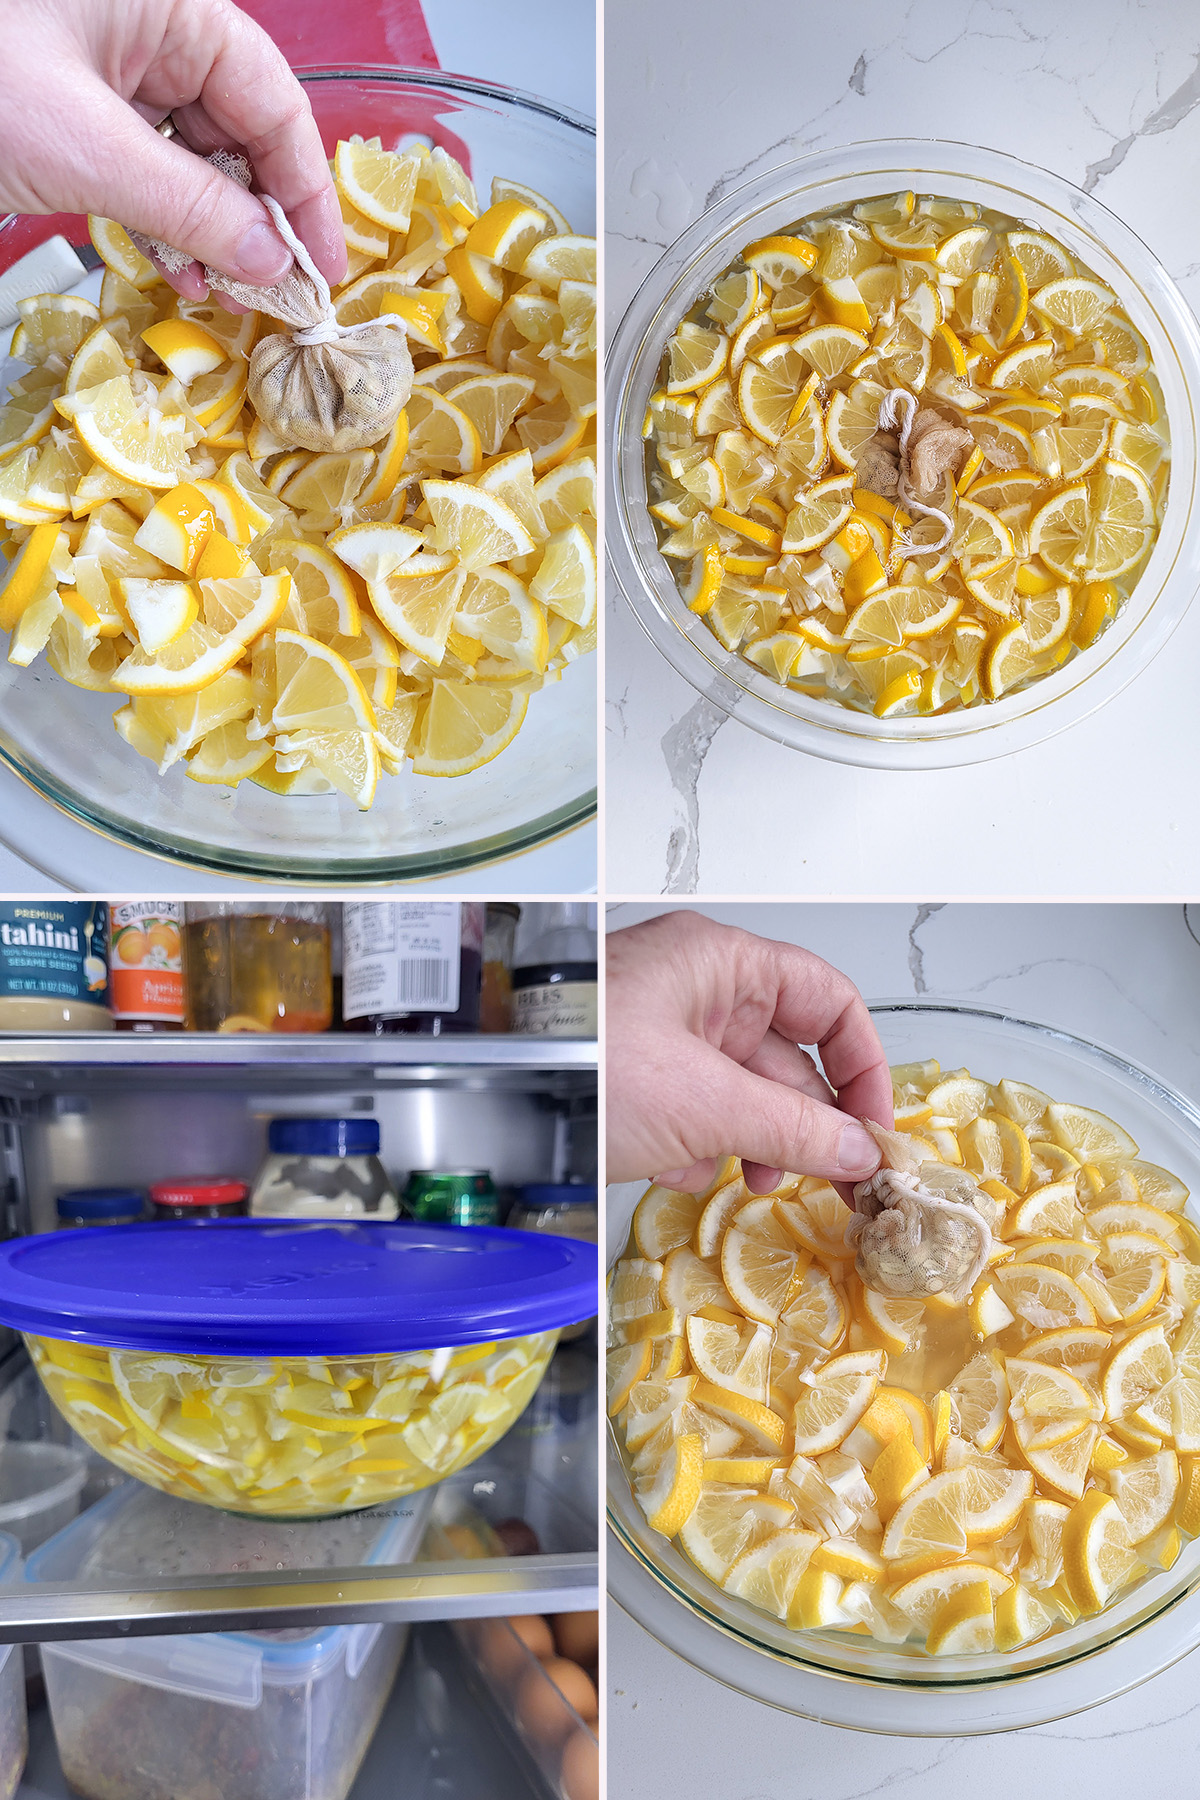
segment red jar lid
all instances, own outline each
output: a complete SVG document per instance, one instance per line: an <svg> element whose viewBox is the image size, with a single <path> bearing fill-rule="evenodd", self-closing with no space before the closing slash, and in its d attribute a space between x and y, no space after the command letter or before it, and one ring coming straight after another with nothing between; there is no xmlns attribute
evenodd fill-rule
<svg viewBox="0 0 1200 1800"><path fill-rule="evenodd" d="M239 1203L247 1198L249 1191L248 1185L230 1178L203 1178L152 1184L149 1191L152 1202L159 1205L180 1206L202 1206Z"/></svg>

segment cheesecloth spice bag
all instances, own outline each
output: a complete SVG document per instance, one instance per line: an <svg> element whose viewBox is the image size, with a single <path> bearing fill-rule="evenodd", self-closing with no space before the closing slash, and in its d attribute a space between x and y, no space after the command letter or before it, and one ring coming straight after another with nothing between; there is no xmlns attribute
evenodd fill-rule
<svg viewBox="0 0 1200 1800"><path fill-rule="evenodd" d="M982 1191L970 1172L920 1157L919 1148L907 1134L886 1131L864 1118L862 1122L881 1148L885 1166L854 1188L855 1212L847 1227L847 1240L856 1246L856 1269L867 1287L897 1297L924 1298L940 1293L959 1301L967 1295L987 1263L992 1248L992 1227L1000 1222L1000 1204Z"/></svg>
<svg viewBox="0 0 1200 1800"><path fill-rule="evenodd" d="M318 452L351 451L375 444L390 431L412 390L413 367L404 326L395 314L345 327L336 318L328 285L274 199L259 195L295 259L292 268L271 288L252 286L205 265L204 274L210 288L283 322L289 331L261 338L251 353L247 392L256 412L280 440ZM193 259L169 246L130 231L131 239L144 254L155 252L169 270L176 271ZM251 180L250 164L241 155L218 149L207 161L248 188Z"/></svg>

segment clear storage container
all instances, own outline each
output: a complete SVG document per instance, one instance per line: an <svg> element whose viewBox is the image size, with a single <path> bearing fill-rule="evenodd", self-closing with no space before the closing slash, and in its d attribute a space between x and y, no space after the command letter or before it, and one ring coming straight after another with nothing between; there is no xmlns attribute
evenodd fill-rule
<svg viewBox="0 0 1200 1800"><path fill-rule="evenodd" d="M64 1774L72 1789L87 1800L344 1800L379 1720L407 1641L407 1625L360 1624L317 1630L223 1633L69 1642L43 1646L47 1698ZM293 1524L232 1520L128 1483L38 1551L26 1566L25 1581L46 1584L268 1569L339 1567L355 1561L391 1566L415 1556L424 1525L425 1497L350 1519Z"/></svg>
<svg viewBox="0 0 1200 1800"><path fill-rule="evenodd" d="M250 1198L250 1213L259 1216L396 1219L399 1211L397 1196L379 1158L380 1130L375 1119L287 1118L272 1120L268 1131L268 1156L257 1176Z"/></svg>
<svg viewBox="0 0 1200 1800"><path fill-rule="evenodd" d="M0 1534L12 1534L18 1541L21 1552L26 1554L65 1527L76 1516L88 1473L87 1458L80 1450L52 1443L8 1441L0 1444Z"/></svg>
<svg viewBox="0 0 1200 1800"><path fill-rule="evenodd" d="M390 1223L241 1219L29 1236L0 1244L0 1320L23 1332L42 1382L69 1424L110 1462L167 1492L238 1512L308 1519L371 1505L425 1487L474 1461L516 1421L542 1378L561 1329L592 1315L597 1306L597 1256L589 1244L492 1228Z"/></svg>
<svg viewBox="0 0 1200 1800"><path fill-rule="evenodd" d="M0 1646L0 1800L13 1800L18 1793L25 1764L28 1746L24 1659L15 1645ZM19 1578L19 1562L21 1546L16 1537L0 1530L0 1587L11 1585Z"/></svg>

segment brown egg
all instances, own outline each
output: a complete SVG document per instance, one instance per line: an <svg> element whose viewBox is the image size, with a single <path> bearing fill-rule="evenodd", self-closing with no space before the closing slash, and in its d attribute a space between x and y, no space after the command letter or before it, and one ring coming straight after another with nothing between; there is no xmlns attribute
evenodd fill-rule
<svg viewBox="0 0 1200 1800"><path fill-rule="evenodd" d="M540 1615L521 1615L506 1620L496 1619L483 1622L480 1637L479 1655L485 1669L504 1684L517 1680L528 1667L528 1653L540 1659L553 1656L554 1646L549 1627Z"/></svg>
<svg viewBox="0 0 1200 1800"><path fill-rule="evenodd" d="M561 1768L561 1784L566 1800L599 1800L599 1749L596 1741L589 1732L576 1728L565 1744Z"/></svg>
<svg viewBox="0 0 1200 1800"><path fill-rule="evenodd" d="M550 1620L559 1654L576 1662L586 1668L597 1661L599 1644L599 1614L595 1610L554 1615Z"/></svg>
<svg viewBox="0 0 1200 1800"><path fill-rule="evenodd" d="M577 1665L565 1659L550 1657L540 1670L530 1669L521 1681L517 1696L517 1718L532 1741L547 1748L558 1748L574 1728L570 1715L560 1702L564 1698L584 1720L594 1719L597 1713L596 1692L589 1679Z"/></svg>

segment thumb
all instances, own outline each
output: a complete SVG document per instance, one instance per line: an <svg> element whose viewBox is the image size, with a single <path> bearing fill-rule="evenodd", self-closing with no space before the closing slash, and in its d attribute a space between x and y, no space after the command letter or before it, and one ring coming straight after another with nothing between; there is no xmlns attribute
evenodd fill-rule
<svg viewBox="0 0 1200 1800"><path fill-rule="evenodd" d="M87 98L87 110L95 144L104 146L75 183L87 198L87 208L181 251L229 275L267 287L281 278L293 260L262 203L236 182L177 141L168 141L99 81Z"/></svg>
<svg viewBox="0 0 1200 1800"><path fill-rule="evenodd" d="M881 1156L877 1145L863 1126L833 1106L779 1082L761 1077L712 1048L712 1064L701 1092L705 1094L708 1131L715 1141L703 1147L715 1154L736 1154L746 1162L831 1180L862 1181L879 1167Z"/></svg>

